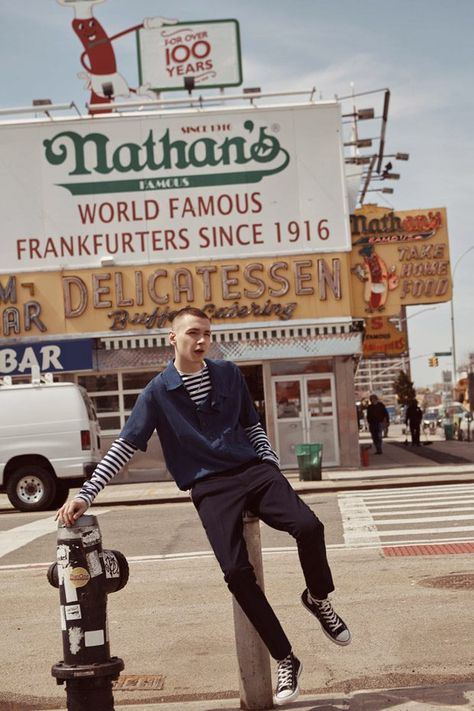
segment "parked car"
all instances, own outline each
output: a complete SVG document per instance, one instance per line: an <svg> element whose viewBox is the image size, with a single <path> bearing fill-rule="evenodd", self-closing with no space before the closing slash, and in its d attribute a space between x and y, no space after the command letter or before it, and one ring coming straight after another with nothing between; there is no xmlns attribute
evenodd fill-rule
<svg viewBox="0 0 474 711"><path fill-rule="evenodd" d="M432 410L428 410L424 412L422 422L422 427L423 431L428 430L432 432L436 431L438 424L438 416L436 411Z"/></svg>
<svg viewBox="0 0 474 711"><path fill-rule="evenodd" d="M95 411L85 389L73 383L37 383L13 385L3 381L0 385L0 492L6 492L13 507L23 511L40 511L59 507L66 500L70 487L79 486L91 474L100 459L100 431Z"/></svg>
<svg viewBox="0 0 474 711"><path fill-rule="evenodd" d="M396 423L396 419L397 415L395 406L386 406L386 408L388 412L390 420L390 423Z"/></svg>

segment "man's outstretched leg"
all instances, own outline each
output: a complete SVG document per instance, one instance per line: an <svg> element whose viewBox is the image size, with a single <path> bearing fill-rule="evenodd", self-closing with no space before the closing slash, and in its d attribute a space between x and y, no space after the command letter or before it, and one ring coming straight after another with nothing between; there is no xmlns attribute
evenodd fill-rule
<svg viewBox="0 0 474 711"><path fill-rule="evenodd" d="M328 596L334 589L332 576L327 558L323 524L297 495L283 475L273 465L267 465L267 472L261 472L260 478L254 478L257 483L252 493L251 507L264 522L274 528L288 532L296 539L300 561L307 586L301 597L302 602L306 609L318 619L323 631L330 640L343 647L351 642L351 636L346 624L333 608Z"/></svg>

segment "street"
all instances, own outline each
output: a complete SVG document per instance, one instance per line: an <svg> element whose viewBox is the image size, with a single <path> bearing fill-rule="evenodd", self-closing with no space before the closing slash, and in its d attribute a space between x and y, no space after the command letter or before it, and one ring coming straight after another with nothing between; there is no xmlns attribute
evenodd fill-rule
<svg viewBox="0 0 474 711"><path fill-rule="evenodd" d="M261 526L266 591L306 668L300 682L303 694L469 681L472 677L472 639L463 611L467 611L473 586L472 547L474 483L311 494L303 497L324 522L330 559L336 583L335 607L352 627L353 643L343 650L330 644L299 603L299 595L304 586L294 543L288 536ZM130 560L130 583L121 591L109 596L109 622L112 654L123 657L126 675L149 675L159 680L157 691L115 690L116 703L232 697L238 693L231 600L191 502L128 506L107 501L90 511L99 518L104 547L120 550ZM0 661L3 672L0 688L0 709L64 708L64 691L50 676L50 666L62 658L58 593L46 583L47 563L55 558L56 525L49 513L27 514L4 508L0 517L0 568L3 612L7 622L0 646ZM436 555L426 555L429 547L437 546Z"/></svg>
<svg viewBox="0 0 474 711"><path fill-rule="evenodd" d="M326 542L329 549L372 547L412 543L458 543L472 540L474 528L474 483L392 489L382 491L342 492L336 494L305 495L304 499L325 524ZM94 507L91 512L98 516L105 544L121 550L131 562L146 559L162 560L175 558L213 556L194 507L188 503L162 504L143 504L139 507L118 505L109 502L107 506ZM0 517L0 571L7 567L26 566L54 560L57 526L50 513L20 513L12 510ZM271 529L262 523L261 528L262 545L264 552L273 553L288 549L296 550L293 540L286 534Z"/></svg>

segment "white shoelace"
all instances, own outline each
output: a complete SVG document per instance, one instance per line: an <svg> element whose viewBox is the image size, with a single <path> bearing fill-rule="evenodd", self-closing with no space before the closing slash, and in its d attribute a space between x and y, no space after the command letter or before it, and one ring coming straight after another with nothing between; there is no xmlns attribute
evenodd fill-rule
<svg viewBox="0 0 474 711"><path fill-rule="evenodd" d="M281 690L282 688L289 687L291 688L292 684L293 666L292 660L289 654L285 659L279 662L277 670L278 685L278 689Z"/></svg>
<svg viewBox="0 0 474 711"><path fill-rule="evenodd" d="M324 618L328 625L335 631L340 623L339 619L337 615L333 609L329 599L325 599L325 600L317 602L318 607L321 614Z"/></svg>

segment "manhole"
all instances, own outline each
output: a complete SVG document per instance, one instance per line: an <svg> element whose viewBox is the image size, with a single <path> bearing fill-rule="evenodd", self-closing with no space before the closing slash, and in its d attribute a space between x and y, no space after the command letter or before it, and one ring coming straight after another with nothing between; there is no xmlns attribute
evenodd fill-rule
<svg viewBox="0 0 474 711"><path fill-rule="evenodd" d="M118 680L113 683L113 690L128 691L158 690L162 690L164 685L164 675L121 675Z"/></svg>
<svg viewBox="0 0 474 711"><path fill-rule="evenodd" d="M444 576L425 578L419 581L420 586L435 588L445 588L459 590L469 590L474 589L474 573L462 573L458 574L452 574Z"/></svg>

